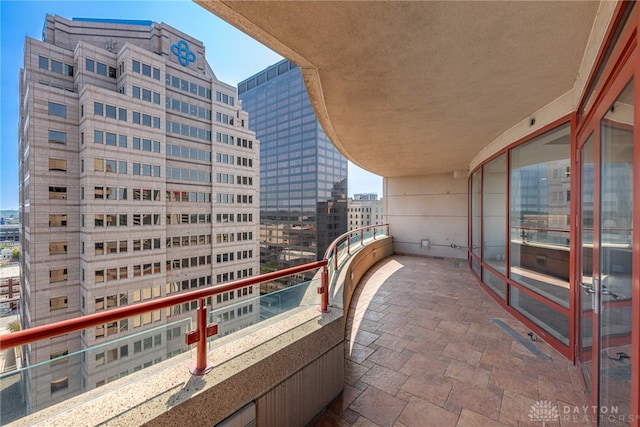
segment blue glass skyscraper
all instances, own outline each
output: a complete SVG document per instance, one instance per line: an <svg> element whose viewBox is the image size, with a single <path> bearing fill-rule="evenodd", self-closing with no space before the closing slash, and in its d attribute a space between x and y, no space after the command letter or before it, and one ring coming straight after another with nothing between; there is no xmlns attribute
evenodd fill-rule
<svg viewBox="0 0 640 427"><path fill-rule="evenodd" d="M238 83L238 93L243 109L249 113L249 127L261 142L261 169L260 180L261 202L261 263L263 271L283 268L321 259L328 245L341 234L347 231L347 161L336 149L326 135L316 117L305 87L300 69L288 60L284 60Z"/></svg>

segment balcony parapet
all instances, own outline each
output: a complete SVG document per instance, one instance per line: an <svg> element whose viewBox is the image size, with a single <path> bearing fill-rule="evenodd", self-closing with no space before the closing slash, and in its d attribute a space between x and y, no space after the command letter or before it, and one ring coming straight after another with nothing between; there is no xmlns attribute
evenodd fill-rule
<svg viewBox="0 0 640 427"><path fill-rule="evenodd" d="M217 340L215 348L207 354L215 369L203 376L194 376L188 371L194 357L187 353L165 361L117 381L80 395L16 421L11 426L33 425L44 422L48 425L73 425L78 426L107 425L182 425L187 422L193 425L214 425L252 401L273 401L273 391L286 389L291 400L274 402L269 406L258 405L261 409L257 415L263 419L276 420L281 416L307 417L307 421L293 424L303 425L326 406L343 389L343 347L342 310L337 309L321 315L314 305L292 315L286 314L268 326L257 328L239 340L230 335ZM314 388L300 380L306 369L319 370L318 383ZM309 400L314 400L314 407L306 411L301 408ZM315 390L313 397L307 396L309 390ZM285 425L271 422L265 425Z"/></svg>
<svg viewBox="0 0 640 427"><path fill-rule="evenodd" d="M344 308L348 307L354 290L362 277L372 265L393 253L393 240L388 234L365 239L348 253L342 252L335 246L335 256L339 256L339 263L330 264L329 311L319 310L316 284L321 283L319 277L311 281L297 307L245 329L239 334L230 334L210 342L206 358L213 366L212 370L201 376L191 375L189 369L193 362L195 349L119 379L18 420L9 425L19 426L45 423L49 425L176 425L188 423L195 425L215 425L254 401L257 425L305 425L326 407L344 388Z"/></svg>

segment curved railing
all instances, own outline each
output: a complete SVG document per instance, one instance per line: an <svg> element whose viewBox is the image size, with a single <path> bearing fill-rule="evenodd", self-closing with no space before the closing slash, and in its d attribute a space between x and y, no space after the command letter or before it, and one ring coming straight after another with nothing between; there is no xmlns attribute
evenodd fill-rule
<svg viewBox="0 0 640 427"><path fill-rule="evenodd" d="M364 246L364 242L369 238L375 239L380 235L389 234L389 224L384 224L365 227L342 234L329 245L322 260L224 284L155 299L151 301L138 303L105 311L32 328L0 336L0 351L91 327L166 308L192 301L199 300L199 305L197 317L197 329L187 334L187 344L198 343L198 358L195 371L200 372L206 364L200 358L206 356L206 337L214 334L214 329L212 325L207 326L205 298L248 286L279 279L295 274L323 268L323 276L328 276L328 270L337 271L340 265L340 260L346 255L350 255L354 245ZM323 278L322 286L318 288L318 292L321 296L320 310L326 313L328 304L327 281ZM327 268L330 264L332 269Z"/></svg>
<svg viewBox="0 0 640 427"><path fill-rule="evenodd" d="M381 224L379 225L373 225L360 228L342 234L331 243L325 252L324 259L329 260L333 257L333 264L334 270L338 270L339 266L339 250L345 248L347 256L351 254L351 250L352 244L360 243L360 246L364 246L364 241L369 237L376 241L376 236L383 235L389 236L389 224ZM380 229L385 230L386 234L377 232ZM354 236L356 239L354 242Z"/></svg>
<svg viewBox="0 0 640 427"><path fill-rule="evenodd" d="M337 238L330 244L325 252L324 259L328 261L327 270L327 276L326 280L327 286L333 280L333 274L339 270L341 261L345 261L351 255L353 251L358 249L364 246L366 240L371 239L375 240L380 236L389 236L389 224L380 224L360 228L344 233ZM321 306L326 311L328 304L329 291L323 294L323 301L321 301ZM325 307L324 305L324 298L327 299Z"/></svg>

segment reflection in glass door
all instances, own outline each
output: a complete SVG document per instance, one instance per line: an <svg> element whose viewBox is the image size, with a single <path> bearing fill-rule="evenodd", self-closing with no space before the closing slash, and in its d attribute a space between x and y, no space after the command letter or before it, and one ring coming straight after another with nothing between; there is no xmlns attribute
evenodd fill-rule
<svg viewBox="0 0 640 427"><path fill-rule="evenodd" d="M628 423L631 412L631 333L632 311L632 253L633 183L633 133L634 111L633 80L626 85L601 122L600 150L599 247L600 310L599 315L599 367L598 371L599 403L602 412L615 410L627 420L620 418L615 422L601 418L600 425L624 425Z"/></svg>

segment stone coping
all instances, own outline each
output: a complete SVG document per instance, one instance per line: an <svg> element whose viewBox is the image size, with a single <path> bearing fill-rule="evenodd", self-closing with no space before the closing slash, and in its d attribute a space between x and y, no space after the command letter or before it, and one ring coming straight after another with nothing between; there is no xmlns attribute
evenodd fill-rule
<svg viewBox="0 0 640 427"><path fill-rule="evenodd" d="M316 307L302 307L278 316L277 320L238 339L230 335L215 342L215 347L208 354L208 360L214 364L212 371L202 376L192 376L188 369L195 362L195 347L188 353L172 358L101 387L68 399L63 402L30 415L14 422L9 426L23 426L44 425L48 426L139 425L184 425L185 417L169 422L172 411L201 394L211 391L217 396L215 406L206 407L209 424L219 421L266 392L285 378L268 378L267 382L254 378L254 390L247 390L253 397L241 402L228 401L229 394L215 392L216 387L230 380L281 351L287 351L292 345L322 330L324 326L334 323L342 324L343 310L335 309L328 313L320 313ZM315 341L322 342L322 347L332 346L341 341L341 334L335 334L337 338L326 337ZM258 370L268 375L279 370L264 367ZM281 375L292 374L294 366L289 364ZM319 354L325 349L318 348Z"/></svg>

